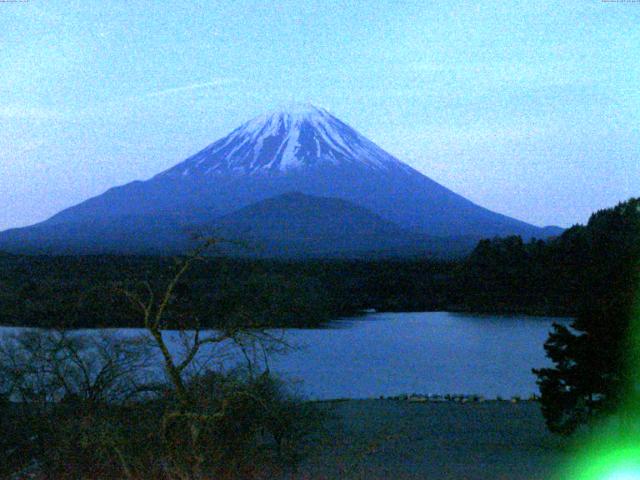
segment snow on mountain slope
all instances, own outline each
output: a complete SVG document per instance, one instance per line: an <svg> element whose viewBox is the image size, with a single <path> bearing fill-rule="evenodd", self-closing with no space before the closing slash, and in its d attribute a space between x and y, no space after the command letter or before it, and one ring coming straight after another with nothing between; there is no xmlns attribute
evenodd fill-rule
<svg viewBox="0 0 640 480"><path fill-rule="evenodd" d="M309 104L303 104L277 110L257 117L247 122L226 136L197 153L180 164L163 173L158 177L173 177L199 175L250 174L276 173L307 166L323 164L340 165L359 164L374 169L404 168L405 164L396 159L325 110Z"/></svg>

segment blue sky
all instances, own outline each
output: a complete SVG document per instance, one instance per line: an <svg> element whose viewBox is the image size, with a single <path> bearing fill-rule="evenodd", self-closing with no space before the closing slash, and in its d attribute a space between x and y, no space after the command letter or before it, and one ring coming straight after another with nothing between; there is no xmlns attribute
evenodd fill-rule
<svg viewBox="0 0 640 480"><path fill-rule="evenodd" d="M537 224L569 225L586 221L590 212L640 194L640 4L584 0L542 1L263 1L53 1L31 0L23 3L0 3L0 199L0 229L34 223L115 185L149 177L181 161L251 117L284 103L301 100L325 107L385 149L437 181L483 206Z"/></svg>

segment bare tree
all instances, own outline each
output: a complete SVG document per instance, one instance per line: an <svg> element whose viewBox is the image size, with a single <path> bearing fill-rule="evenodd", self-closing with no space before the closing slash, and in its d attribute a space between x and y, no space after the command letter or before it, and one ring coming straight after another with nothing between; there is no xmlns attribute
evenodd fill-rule
<svg viewBox="0 0 640 480"><path fill-rule="evenodd" d="M96 417L102 415L106 409L125 404L137 395L141 384L145 382L144 373L149 363L149 350L135 338L123 339L111 332L85 333L78 331L38 329L29 329L18 333L4 336L0 345L0 395L6 399L2 414L2 433L12 441L6 445L0 442L0 464L9 469L21 469L37 459L43 471L51 470L52 452L68 452L78 447L73 444L73 436L78 434L78 425L84 426L88 432L95 433ZM10 473L0 467L0 474Z"/></svg>
<svg viewBox="0 0 640 480"><path fill-rule="evenodd" d="M162 422L164 436L168 438L171 434L170 430L187 431L192 454L190 465L173 466L172 473L181 478L202 478L203 455L200 449L200 435L207 425L222 419L227 415L229 406L240 397L252 396L251 400L260 403L262 399L241 389L229 392L217 411L201 411L197 407L197 400L188 386L189 378L194 374L209 370L212 364L224 365L224 349L215 347L233 346L234 351L242 354L251 375L256 361L256 354L262 354L261 360L268 370L268 352L288 348L282 335L255 326L249 317L229 325L224 325L215 330L203 330L201 319L196 316L181 319L177 326L182 351L178 354L165 336L166 330L177 322L168 313L174 301L178 285L195 263L207 260L203 254L217 242L213 239L207 239L195 250L185 258L176 259L176 272L158 292L149 281L141 282L136 290L119 289L142 318L144 327L161 355L165 372L176 394L179 406L173 411L166 411Z"/></svg>
<svg viewBox="0 0 640 480"><path fill-rule="evenodd" d="M289 463L273 460L290 458L292 440L299 437L310 417L300 402L290 396L268 373L268 355L273 351L287 349L282 332L261 328L242 307L231 321L214 330L205 329L213 320L199 318L190 304L181 304L180 293L187 274L194 264L206 260L205 251L216 243L209 239L192 253L176 261L176 269L161 286L158 279L147 280L132 287L116 287L140 316L145 333L30 329L0 343L0 397L13 399L14 403L7 410L25 432L22 444L27 449L37 443L37 449L21 452L11 447L11 455L37 459L43 471L55 478L153 478L194 480L208 478L251 478L263 473L255 470L260 454L263 464L273 468ZM234 374L228 368L244 360L243 373ZM162 362L165 379L158 381L158 356ZM23 409L25 416L15 415L17 408Z"/></svg>

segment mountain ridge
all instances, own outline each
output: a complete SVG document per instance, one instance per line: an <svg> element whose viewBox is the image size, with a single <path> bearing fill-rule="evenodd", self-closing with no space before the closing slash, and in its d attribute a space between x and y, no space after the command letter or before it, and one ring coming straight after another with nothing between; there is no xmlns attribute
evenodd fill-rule
<svg viewBox="0 0 640 480"><path fill-rule="evenodd" d="M0 248L11 249L11 239L17 237L34 242L48 229L63 242L62 231L67 230L70 244L76 244L73 225L80 226L74 230L88 241L94 228L96 236L107 234L105 224L117 229L130 228L129 235L139 237L157 232L171 243L178 232L178 225L203 225L261 201L292 192L318 197L339 199L350 202L413 234L431 237L451 237L480 238L517 234L527 239L557 234L557 230L537 227L481 207L441 185L399 160L323 109L307 105L303 107L267 113L250 120L185 160L145 181L137 181L110 189L104 193L62 211L40 224L15 231L0 233ZM152 244L163 243L161 238L148 238ZM97 245L101 239L93 238L91 242ZM146 234L136 233L135 227Z"/></svg>

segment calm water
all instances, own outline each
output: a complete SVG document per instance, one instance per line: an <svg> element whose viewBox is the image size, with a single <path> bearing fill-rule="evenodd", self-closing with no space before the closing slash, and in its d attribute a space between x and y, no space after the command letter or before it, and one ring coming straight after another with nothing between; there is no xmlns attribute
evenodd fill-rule
<svg viewBox="0 0 640 480"><path fill-rule="evenodd" d="M373 314L357 320L340 322L340 328L324 330L306 330L289 332L290 337L301 349L273 361L273 369L291 378L302 380L302 390L312 397L323 398L387 396L408 393L446 394L455 393L479 394L487 397L520 395L527 396L538 391L531 368L549 365L542 347L553 322L568 323L569 319L559 319L519 316L515 317L477 316L437 312L421 313L395 313Z"/></svg>
<svg viewBox="0 0 640 480"><path fill-rule="evenodd" d="M283 337L294 349L283 355L274 355L270 360L271 370L295 382L299 391L311 398L323 399L349 397L362 398L396 395L406 393L440 394L453 393L478 394L488 397L528 396L538 391L531 369L548 365L543 346L553 321L568 323L569 319L516 316L503 317L470 315L441 312L420 313L391 313L371 314L355 319L336 321L329 328L314 330L286 330ZM177 351L177 332L168 332ZM137 330L121 330L122 335L134 335Z"/></svg>

